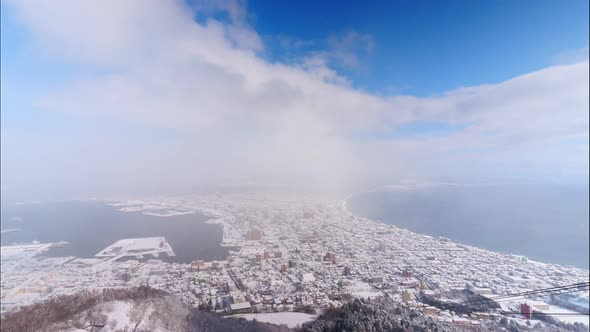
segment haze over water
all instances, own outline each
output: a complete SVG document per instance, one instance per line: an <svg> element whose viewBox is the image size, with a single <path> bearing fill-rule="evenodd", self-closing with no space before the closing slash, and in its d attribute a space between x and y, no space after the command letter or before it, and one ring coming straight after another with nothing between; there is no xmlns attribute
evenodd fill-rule
<svg viewBox="0 0 590 332"><path fill-rule="evenodd" d="M454 241L500 252L524 255L535 260L579 267L588 269L589 263L589 228L588 187L584 185L579 186L551 185L489 186L460 186L439 185L433 186L383 191L366 192L351 197L348 201L349 210L359 216L374 219L422 234L447 237Z"/></svg>

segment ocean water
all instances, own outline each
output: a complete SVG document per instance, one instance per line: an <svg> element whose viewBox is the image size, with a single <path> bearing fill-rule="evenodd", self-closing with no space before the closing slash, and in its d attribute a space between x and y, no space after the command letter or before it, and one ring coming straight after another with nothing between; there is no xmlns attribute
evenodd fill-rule
<svg viewBox="0 0 590 332"><path fill-rule="evenodd" d="M220 246L222 235L222 225L204 223L209 218L200 214L195 214L166 217L160 217L145 215L138 212L121 212L116 208L97 201L76 201L70 202L19 205L3 203L1 214L2 229L18 228L23 230L1 234L2 245L9 245L15 243L29 243L33 241L48 242L68 241L68 245L58 248L54 248L47 252L48 256L65 256L92 257L104 248L120 239L127 238L164 236L174 250L176 256L168 257L165 253L157 258L172 262L188 263L198 258L206 260L221 259L227 257L227 249ZM16 220L12 217L18 217L23 220Z"/></svg>
<svg viewBox="0 0 590 332"><path fill-rule="evenodd" d="M347 202L349 210L356 215L380 221L423 234L446 237L457 242L500 252L523 255L535 260L579 267L588 269L589 263L589 207L588 186L530 185L508 186L467 186L438 185L433 186L383 191L366 192L352 196Z"/></svg>

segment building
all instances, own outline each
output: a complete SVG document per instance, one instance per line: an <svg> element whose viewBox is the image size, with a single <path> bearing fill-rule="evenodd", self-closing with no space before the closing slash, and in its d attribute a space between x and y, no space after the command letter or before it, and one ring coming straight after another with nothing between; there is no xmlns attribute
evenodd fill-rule
<svg viewBox="0 0 590 332"><path fill-rule="evenodd" d="M525 256L512 254L510 256L514 259L521 262L527 262L528 260L529 259Z"/></svg>
<svg viewBox="0 0 590 332"><path fill-rule="evenodd" d="M550 310L550 308L549 304L543 302L533 303L533 308L539 310Z"/></svg>
<svg viewBox="0 0 590 332"><path fill-rule="evenodd" d="M372 283L383 283L383 277L381 276L373 276L368 280Z"/></svg>
<svg viewBox="0 0 590 332"><path fill-rule="evenodd" d="M349 266L346 266L344 269L343 275L346 276L350 276L351 274L351 270Z"/></svg>
<svg viewBox="0 0 590 332"><path fill-rule="evenodd" d="M195 260L197 261L193 261L191 265L191 270L192 272L196 272L200 271L204 269L205 264L204 260Z"/></svg>
<svg viewBox="0 0 590 332"><path fill-rule="evenodd" d="M301 280L303 283L314 282L315 280L315 278L312 273L306 273L302 274Z"/></svg>
<svg viewBox="0 0 590 332"><path fill-rule="evenodd" d="M476 287L472 289L473 292L480 295L486 295L493 294L492 289L488 288L480 288Z"/></svg>
<svg viewBox="0 0 590 332"><path fill-rule="evenodd" d="M283 273L286 273L287 271L287 266L286 264L282 264L280 271Z"/></svg>
<svg viewBox="0 0 590 332"><path fill-rule="evenodd" d="M324 258L324 261L327 261L331 263L336 263L336 257L334 253L330 252L326 253L326 254Z"/></svg>
<svg viewBox="0 0 590 332"><path fill-rule="evenodd" d="M219 270L221 265L219 261L212 261L211 268L212 266L212 270Z"/></svg>
<svg viewBox="0 0 590 332"><path fill-rule="evenodd" d="M475 312L474 314L478 320L487 320L491 319L491 315L490 313L482 312Z"/></svg>
<svg viewBox="0 0 590 332"><path fill-rule="evenodd" d="M387 250L387 244L384 242L380 242L379 245L378 250L382 252L388 251Z"/></svg>
<svg viewBox="0 0 590 332"><path fill-rule="evenodd" d="M406 290L405 289L402 293L402 300L405 304L406 303L412 300L412 294L410 293Z"/></svg>
<svg viewBox="0 0 590 332"><path fill-rule="evenodd" d="M233 314L238 314L249 313L252 311L252 307L250 303L248 302L242 302L240 303L236 303L230 304L230 312Z"/></svg>
<svg viewBox="0 0 590 332"><path fill-rule="evenodd" d="M532 308L529 304L525 303L521 303L520 306L520 311L523 316L528 319L531 319L532 317Z"/></svg>
<svg viewBox="0 0 590 332"><path fill-rule="evenodd" d="M260 230L256 229L249 229L246 235L246 240L249 241L259 241L261 240L262 234Z"/></svg>
<svg viewBox="0 0 590 332"><path fill-rule="evenodd" d="M457 325L470 325L471 323L472 322L468 319L466 318L456 317L454 318L453 319L453 323Z"/></svg>
<svg viewBox="0 0 590 332"><path fill-rule="evenodd" d="M424 308L424 314L434 316L438 315L437 314L437 308L432 306L429 306Z"/></svg>
<svg viewBox="0 0 590 332"><path fill-rule="evenodd" d="M527 300L527 304L531 306L533 311L534 310L546 311L550 310L550 305L547 303L543 301L531 300Z"/></svg>
<svg viewBox="0 0 590 332"><path fill-rule="evenodd" d="M413 277L413 273L410 271L406 269L402 272L402 277L407 278L411 278Z"/></svg>

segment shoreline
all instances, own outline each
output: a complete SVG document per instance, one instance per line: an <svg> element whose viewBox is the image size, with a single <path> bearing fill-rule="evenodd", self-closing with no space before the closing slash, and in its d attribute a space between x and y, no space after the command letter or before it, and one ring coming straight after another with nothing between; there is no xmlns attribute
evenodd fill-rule
<svg viewBox="0 0 590 332"><path fill-rule="evenodd" d="M383 186L377 188L352 194L341 200L340 204L344 212L353 217L370 221L390 226L423 236L434 238L443 238L448 240L453 243L460 245L487 251L521 259L523 259L531 263L553 265L576 268L577 269L588 271L590 274L590 267L583 267L572 265L542 261L534 258L531 258L527 255L503 252L498 250L486 248L470 244L463 243L443 236L426 234L412 230L407 228L403 228L397 225L388 223L380 220L369 218L355 214L349 208L348 200L356 196L364 194L409 189L407 186L402 186L405 188L389 188L395 186ZM380 188L385 188L382 190L376 190Z"/></svg>

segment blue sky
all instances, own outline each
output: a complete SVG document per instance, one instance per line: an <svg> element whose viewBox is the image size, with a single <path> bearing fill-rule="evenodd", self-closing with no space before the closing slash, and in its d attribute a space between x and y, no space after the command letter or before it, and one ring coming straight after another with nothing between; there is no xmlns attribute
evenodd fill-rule
<svg viewBox="0 0 590 332"><path fill-rule="evenodd" d="M356 86L372 91L386 91L390 87L396 91L418 95L428 95L440 93L459 87L498 82L554 64L560 54L576 51L588 46L588 1L374 1L368 2L344 1L253 1L248 3L254 28L265 38L272 40L272 36L281 35L316 42L321 49L322 40L332 35L354 31L372 36L375 45L372 52L363 58L364 71L342 67ZM277 46L269 56L273 59L281 62L284 51Z"/></svg>
<svg viewBox="0 0 590 332"><path fill-rule="evenodd" d="M579 182L588 180L588 1L371 1L369 5L348 1L157 1L143 0L82 2L63 0L32 2L9 0L2 2L1 20L2 130L2 180L21 190L28 186L86 183L86 188L136 187L156 179L166 185L230 179L304 179L316 183L345 184L370 175L379 175L394 180L413 178L500 178ZM87 179L101 178L100 184Z"/></svg>

